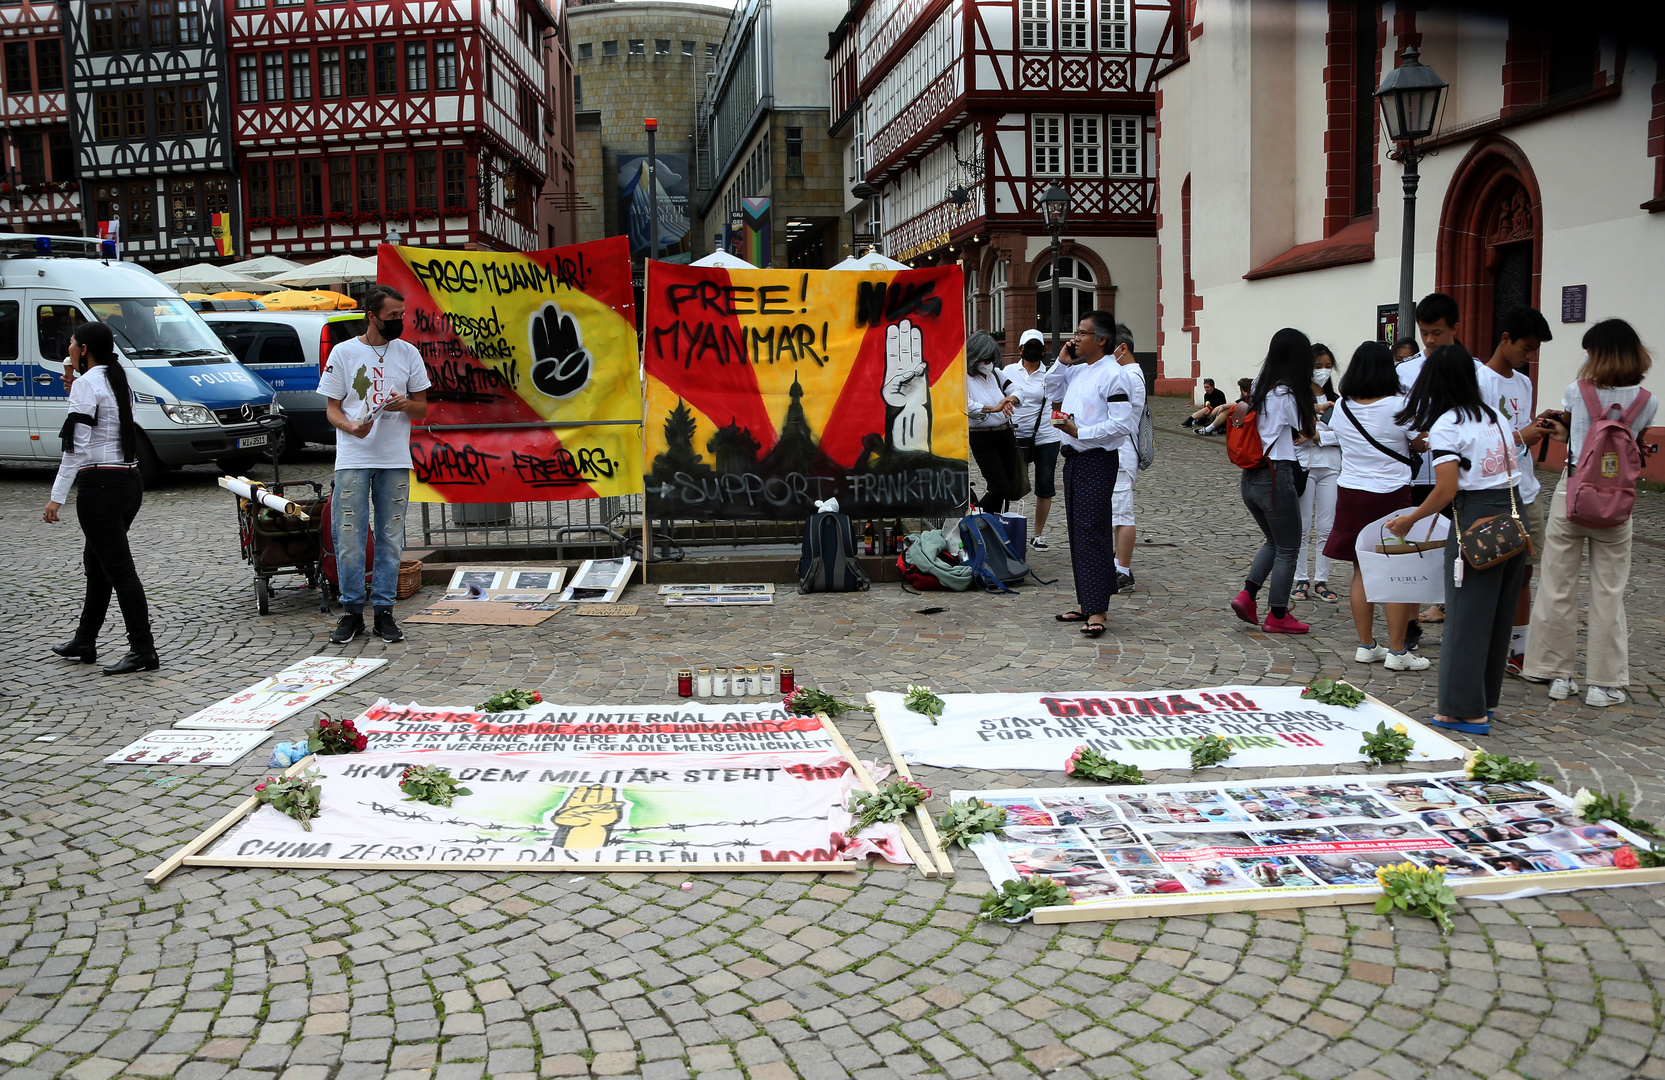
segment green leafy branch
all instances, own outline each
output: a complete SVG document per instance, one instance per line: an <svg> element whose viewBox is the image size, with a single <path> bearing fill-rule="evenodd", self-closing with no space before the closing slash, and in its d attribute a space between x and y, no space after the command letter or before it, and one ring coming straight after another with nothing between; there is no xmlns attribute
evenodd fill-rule
<svg viewBox="0 0 1665 1080"><path fill-rule="evenodd" d="M1414 748L1414 742L1403 724L1397 724L1389 729L1384 722L1379 724L1374 732L1366 732L1359 752L1365 755L1372 764L1400 763L1408 760Z"/></svg>
<svg viewBox="0 0 1665 1080"><path fill-rule="evenodd" d="M1357 688L1344 681L1325 678L1317 678L1302 691L1301 698L1315 700L1325 704L1354 708L1365 700L1365 694Z"/></svg>
<svg viewBox="0 0 1665 1080"><path fill-rule="evenodd" d="M1100 752L1086 745L1077 747L1066 761L1065 770L1067 775L1096 780L1108 784L1143 784L1148 781L1139 768L1110 759Z"/></svg>
<svg viewBox="0 0 1665 1080"><path fill-rule="evenodd" d="M1065 886L1046 875L1035 875L1006 881L987 895L980 904L979 919L984 921L1029 919L1036 908L1072 904L1073 900Z"/></svg>
<svg viewBox="0 0 1665 1080"><path fill-rule="evenodd" d="M1197 739L1190 752L1192 769L1196 770L1206 767L1221 764L1234 754L1234 749L1224 737L1214 734L1205 734Z"/></svg>
<svg viewBox="0 0 1665 1080"><path fill-rule="evenodd" d="M1535 781L1540 779L1540 769L1536 763L1515 761L1507 756L1490 754L1482 750L1469 750L1465 757L1464 772L1469 778L1487 783L1503 783Z"/></svg>
<svg viewBox="0 0 1665 1080"><path fill-rule="evenodd" d="M909 684L904 700L905 709L926 715L935 726L942 714L945 703L941 697L934 694L929 686L918 686Z"/></svg>
<svg viewBox="0 0 1665 1080"><path fill-rule="evenodd" d="M982 835L1002 833L1006 820L1006 811L1004 807L989 804L975 796L965 801L952 804L936 821L941 834L941 847L945 849L952 843L967 848L973 840Z"/></svg>
<svg viewBox="0 0 1665 1080"><path fill-rule="evenodd" d="M857 819L853 832L858 834L876 823L897 821L910 809L919 805L931 796L931 790L909 779L899 778L886 784L876 792L853 792L847 810Z"/></svg>

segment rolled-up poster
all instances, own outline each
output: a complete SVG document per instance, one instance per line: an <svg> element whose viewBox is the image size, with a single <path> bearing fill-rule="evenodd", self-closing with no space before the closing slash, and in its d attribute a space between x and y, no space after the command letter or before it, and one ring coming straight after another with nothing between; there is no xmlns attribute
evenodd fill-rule
<svg viewBox="0 0 1665 1080"><path fill-rule="evenodd" d="M285 515L303 520L310 520L309 515L295 502L267 491L264 486L244 478L222 476L217 479L220 486L246 500L255 501L268 508Z"/></svg>

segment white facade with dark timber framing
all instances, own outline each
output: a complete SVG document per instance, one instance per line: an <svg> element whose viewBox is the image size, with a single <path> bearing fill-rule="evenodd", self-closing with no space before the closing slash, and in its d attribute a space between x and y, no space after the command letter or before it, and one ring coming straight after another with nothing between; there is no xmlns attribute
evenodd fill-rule
<svg viewBox="0 0 1665 1080"><path fill-rule="evenodd" d="M70 113L81 170L83 214L88 235L96 235L97 222L119 217L123 258L144 262L195 261L211 252L210 223L212 213L237 213L226 87L223 7L210 0L62 0L61 9L70 73Z"/></svg>
<svg viewBox="0 0 1665 1080"><path fill-rule="evenodd" d="M4 155L0 162L0 227L10 231L79 235L81 231L80 197L73 137L70 127L64 53L57 0L26 0L0 5L0 72L5 82L0 88L0 123L4 136Z"/></svg>

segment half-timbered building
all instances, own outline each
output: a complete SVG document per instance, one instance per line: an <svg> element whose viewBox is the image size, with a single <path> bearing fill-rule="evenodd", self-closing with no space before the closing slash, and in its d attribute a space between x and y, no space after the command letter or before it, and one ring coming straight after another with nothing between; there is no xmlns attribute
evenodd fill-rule
<svg viewBox="0 0 1665 1080"><path fill-rule="evenodd" d="M81 230L80 195L66 92L65 59L57 0L25 0L0 6L0 123L3 127L4 150L0 160L0 230L79 236Z"/></svg>
<svg viewBox="0 0 1665 1080"><path fill-rule="evenodd" d="M215 0L65 0L61 8L70 70L69 113L80 167L81 203L89 232L100 221L119 220L123 257L143 262L193 261L211 251L210 221L215 213L237 213L223 69L224 13Z"/></svg>
<svg viewBox="0 0 1665 1080"><path fill-rule="evenodd" d="M1134 332L1140 352L1155 353L1156 259L1155 84L1158 75L1181 52L1171 0L858 0L831 40L833 110L850 145L849 163L860 195L877 200L868 227L881 235L886 255L918 264L959 260L965 268L967 328L990 330L1014 352L1019 331L1034 326L1051 328L1051 278L1058 273L1060 326L1069 326L1094 307L1114 311ZM1056 272L1039 198L1055 182L1071 196Z"/></svg>
<svg viewBox="0 0 1665 1080"><path fill-rule="evenodd" d="M229 71L234 129L246 199L248 252L306 259L344 252L366 254L389 233L406 242L522 251L571 240L572 154L571 69L556 16L538 0L224 0L229 6Z"/></svg>

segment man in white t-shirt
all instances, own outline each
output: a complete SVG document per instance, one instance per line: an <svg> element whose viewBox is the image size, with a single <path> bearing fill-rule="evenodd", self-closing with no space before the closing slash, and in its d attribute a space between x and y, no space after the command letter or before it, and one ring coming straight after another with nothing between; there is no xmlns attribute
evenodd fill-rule
<svg viewBox="0 0 1665 1080"><path fill-rule="evenodd" d="M427 415L426 392L431 384L420 352L410 343L398 340L403 332L404 298L387 286L374 286L365 297L366 334L333 347L317 388L327 401L326 418L338 430L331 518L341 599L345 612L330 640L345 645L364 631L366 546L373 530L375 559L369 593L376 633L387 643L404 640L392 614L404 537L411 466L411 423Z"/></svg>
<svg viewBox="0 0 1665 1080"><path fill-rule="evenodd" d="M1515 612L1507 670L1518 675L1524 660L1530 621L1532 567L1538 564L1545 542L1545 500L1539 500L1540 486L1533 467L1532 447L1548 435L1548 429L1535 418L1532 382L1526 373L1537 359L1542 342L1553 339L1544 315L1529 306L1517 306L1502 314L1496 328L1501 337L1485 369L1490 378L1481 381L1482 399L1499 413L1507 431L1512 428L1517 445L1519 493L1533 546L1526 567Z"/></svg>

